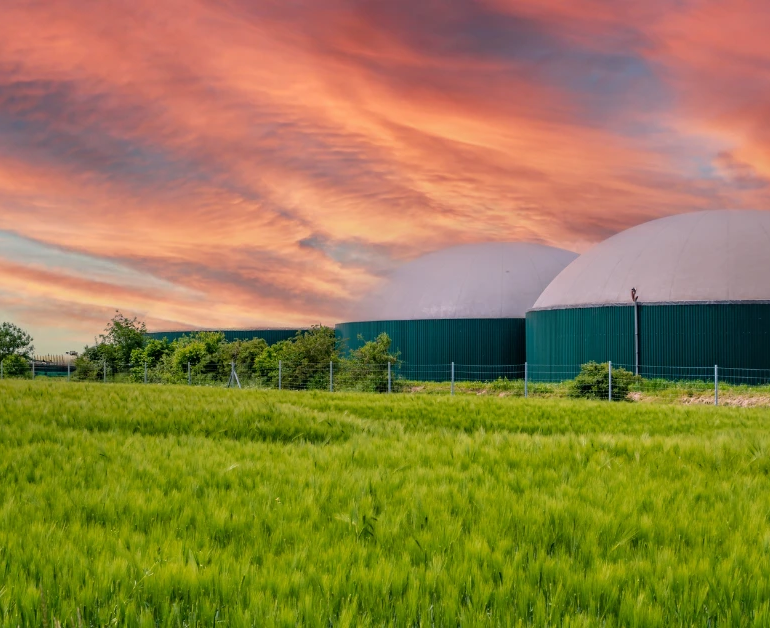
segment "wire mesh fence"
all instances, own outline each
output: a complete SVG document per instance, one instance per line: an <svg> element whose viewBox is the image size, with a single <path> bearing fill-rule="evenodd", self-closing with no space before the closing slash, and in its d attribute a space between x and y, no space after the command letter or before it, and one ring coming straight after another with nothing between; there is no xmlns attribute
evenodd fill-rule
<svg viewBox="0 0 770 628"><path fill-rule="evenodd" d="M296 363L277 361L273 364L256 366L234 362L191 363L157 366L142 364L115 365L105 362L76 367L72 363L58 364L14 359L0 362L0 379L54 378L77 382L156 384L306 391L392 393L463 394L532 397L583 397L616 401L650 395L686 396L712 399L718 405L720 389L735 392L770 393L770 369L721 368L717 365L704 367L682 367L618 364L614 363L575 365L474 365L462 364L412 365L403 363L365 364L347 360L311 363L307 362Z"/></svg>

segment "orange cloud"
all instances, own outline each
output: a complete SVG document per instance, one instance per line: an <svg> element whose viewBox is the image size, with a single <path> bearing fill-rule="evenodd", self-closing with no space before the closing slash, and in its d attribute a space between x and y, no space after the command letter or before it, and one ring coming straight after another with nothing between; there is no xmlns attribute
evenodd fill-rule
<svg viewBox="0 0 770 628"><path fill-rule="evenodd" d="M49 3L10 1L0 22L0 231L14 247L0 251L0 316L32 326L44 351L94 336L83 328L116 307L156 322L191 326L296 325L331 322L394 266L423 252L458 243L491 240L526 240L581 249L629 225L671 213L721 207L768 207L770 170L768 50L764 42L770 11L746 0L728 6L716 1L624 3L596 0L578 4L554 0L367 1L335 0L291 4L201 0ZM50 316L35 306L43 298L58 304ZM86 260L103 271L91 277ZM70 324L71 338L57 328Z"/></svg>

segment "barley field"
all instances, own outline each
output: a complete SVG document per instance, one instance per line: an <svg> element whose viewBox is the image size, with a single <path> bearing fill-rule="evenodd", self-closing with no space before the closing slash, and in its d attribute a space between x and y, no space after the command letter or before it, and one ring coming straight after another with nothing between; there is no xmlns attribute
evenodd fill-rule
<svg viewBox="0 0 770 628"><path fill-rule="evenodd" d="M770 413L763 409L459 396L302 393L165 386L71 384L41 381L0 382L0 626L765 626L770 624Z"/></svg>

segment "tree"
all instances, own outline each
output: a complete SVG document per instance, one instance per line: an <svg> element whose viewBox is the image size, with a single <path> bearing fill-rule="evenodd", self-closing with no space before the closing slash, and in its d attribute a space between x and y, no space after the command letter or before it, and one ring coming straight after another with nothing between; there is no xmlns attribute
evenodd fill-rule
<svg viewBox="0 0 770 628"><path fill-rule="evenodd" d="M220 345L218 360L222 369L222 373L229 376L232 362L235 362L236 368L241 377L245 376L250 377L254 373L255 363L268 347L267 342L261 338L253 338L249 340L238 340L228 343L224 343Z"/></svg>
<svg viewBox="0 0 770 628"><path fill-rule="evenodd" d="M197 375L207 374L213 376L217 375L219 370L216 358L222 345L226 342L224 334L220 332L203 331L205 332L194 332L189 335L183 336L172 343L173 351L171 355L171 361L173 372L177 377L186 375L189 364L193 372Z"/></svg>
<svg viewBox="0 0 770 628"><path fill-rule="evenodd" d="M253 366L253 372L255 376L261 380L264 385L273 386L277 386L278 380L279 360L283 360L284 351L287 345L291 343L291 340L284 340L266 348L263 352L256 356Z"/></svg>
<svg viewBox="0 0 770 628"><path fill-rule="evenodd" d="M149 339L143 349L135 348L131 354L132 374L135 381L141 381L144 379L145 367L149 370L159 370L160 366L173 351L173 345L165 338L161 339Z"/></svg>
<svg viewBox="0 0 770 628"><path fill-rule="evenodd" d="M320 325L316 325L305 331L298 332L292 342L284 345L285 351L283 359L295 365L328 365L330 361L336 363L339 359L339 342L333 328Z"/></svg>
<svg viewBox="0 0 770 628"><path fill-rule="evenodd" d="M149 367L154 367L167 355L172 352L172 346L165 337L162 339L152 339L148 341L143 351L140 351L140 359L137 360L137 363L142 362L147 362ZM132 351L132 356L134 355Z"/></svg>
<svg viewBox="0 0 770 628"><path fill-rule="evenodd" d="M117 310L115 315L104 329L105 333L100 336L100 344L111 347L112 351L105 351L102 357L119 365L126 365L130 363L131 355L134 350L143 348L146 341L146 325L136 317L130 319Z"/></svg>
<svg viewBox="0 0 770 628"><path fill-rule="evenodd" d="M103 372L100 366L100 361L93 351L90 355L86 354L93 348L86 348L87 351L76 357L72 365L74 370L72 377L78 381L97 381L103 376Z"/></svg>
<svg viewBox="0 0 770 628"><path fill-rule="evenodd" d="M366 342L359 348L351 351L350 357L342 362L342 379L341 383L355 390L374 392L384 392L388 390L388 364L394 365L398 364L398 353L390 354L391 339L384 331L376 339ZM357 340L364 342L363 336L359 335Z"/></svg>
<svg viewBox="0 0 770 628"><path fill-rule="evenodd" d="M27 358L17 354L13 354L6 357L2 362L3 371L4 377L22 377L29 376L31 370L30 363Z"/></svg>
<svg viewBox="0 0 770 628"><path fill-rule="evenodd" d="M357 364L364 366L385 366L389 363L393 365L398 362L398 353L394 354L390 353L391 340L387 333L383 332L377 336L375 340L366 342L358 349L351 351L350 359ZM362 342L365 340L359 333L358 340Z"/></svg>
<svg viewBox="0 0 770 628"><path fill-rule="evenodd" d="M16 355L22 357L31 358L34 351L33 340L31 336L26 332L12 323L4 322L0 326L0 361L12 355Z"/></svg>
<svg viewBox="0 0 770 628"><path fill-rule="evenodd" d="M340 345L333 328L317 325L305 331L298 332L293 339L279 342L267 348L254 359L254 374L266 383L275 384L278 378L278 362L282 361L283 386L287 388L314 389L326 389L329 384L329 362L338 364L340 360Z"/></svg>

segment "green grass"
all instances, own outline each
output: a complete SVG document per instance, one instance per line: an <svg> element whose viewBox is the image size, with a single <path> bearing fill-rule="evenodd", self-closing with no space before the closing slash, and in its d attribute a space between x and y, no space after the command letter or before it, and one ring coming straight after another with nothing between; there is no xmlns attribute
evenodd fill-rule
<svg viewBox="0 0 770 628"><path fill-rule="evenodd" d="M679 381L660 379L641 379L631 384L629 392L640 401L658 403L691 403L695 400L702 404L713 400L714 385L713 381L687 379ZM486 381L456 381L454 387L455 395L504 396L525 397L524 379L499 378ZM759 405L770 406L770 384L732 384L726 381L719 381L719 394L722 402L728 405ZM394 393L438 395L450 395L452 386L450 381L426 381L395 379L392 386ZM529 381L527 389L528 396L535 398L570 398L572 379L559 382L545 382ZM374 390L371 379L358 379L345 375L334 378L335 392L361 392ZM191 383L195 386L224 387L227 380L219 375L193 375ZM243 374L240 381L244 389L274 390L278 383L255 379ZM141 383L142 376L126 372L108 375L107 384ZM179 379L154 380L150 376L150 383L174 384L183 385L187 383L186 376ZM327 392L328 381L317 387L319 392ZM387 379L377 380L385 389ZM291 389L291 382L285 381L284 386ZM32 379L28 376L19 379ZM99 379L95 383L104 383ZM38 379L46 376L38 375Z"/></svg>
<svg viewBox="0 0 770 628"><path fill-rule="evenodd" d="M714 381L685 380L677 381L659 379L643 379L632 384L629 390L631 394L638 393L642 401L664 403L682 403L694 398L713 398L714 390ZM524 380L499 380L473 382L465 381L455 383L455 395L517 396L522 398L525 393ZM724 402L753 401L759 404L770 405L770 385L763 384L759 385L733 384L722 381L719 385L719 394ZM535 398L569 398L572 379L561 382L528 382L528 396ZM441 395L450 394L451 382L397 381L398 392Z"/></svg>
<svg viewBox="0 0 770 628"><path fill-rule="evenodd" d="M528 625L615 626L770 625L770 416L766 410L467 396L331 394L131 385L79 385L46 381L3 381L0 394L0 625L70 625L90 625L163 626Z"/></svg>

